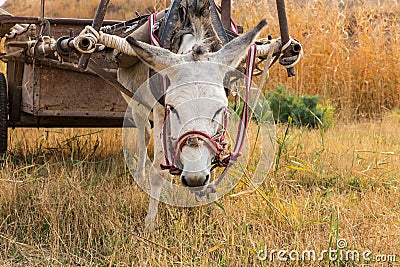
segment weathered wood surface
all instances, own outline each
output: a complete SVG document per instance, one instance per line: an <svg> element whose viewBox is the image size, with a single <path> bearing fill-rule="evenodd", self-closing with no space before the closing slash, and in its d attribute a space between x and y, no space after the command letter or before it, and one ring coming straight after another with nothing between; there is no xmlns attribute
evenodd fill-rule
<svg viewBox="0 0 400 267"><path fill-rule="evenodd" d="M38 116L65 116L88 117L100 117L123 118L127 107L126 103L119 92L106 83L100 78L93 74L77 72L44 66L35 66L26 64L24 74L22 86L22 103L21 107L22 111Z"/></svg>

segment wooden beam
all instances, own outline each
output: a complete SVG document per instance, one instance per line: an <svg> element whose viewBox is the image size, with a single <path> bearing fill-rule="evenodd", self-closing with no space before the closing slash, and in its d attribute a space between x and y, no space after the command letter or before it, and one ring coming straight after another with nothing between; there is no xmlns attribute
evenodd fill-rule
<svg viewBox="0 0 400 267"><path fill-rule="evenodd" d="M24 63L16 61L11 61L7 64L8 82L8 89L9 111L9 119L12 121L19 121L20 117L20 111L22 95L22 83L24 68Z"/></svg>
<svg viewBox="0 0 400 267"><path fill-rule="evenodd" d="M225 29L229 29L230 28L231 18L231 0L222 0L221 5L221 9L222 9L221 13L221 17L222 23Z"/></svg>

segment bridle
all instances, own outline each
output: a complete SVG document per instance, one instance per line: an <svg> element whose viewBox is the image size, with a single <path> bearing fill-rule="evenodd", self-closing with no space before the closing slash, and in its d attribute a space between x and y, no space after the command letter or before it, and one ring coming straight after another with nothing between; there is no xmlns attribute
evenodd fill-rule
<svg viewBox="0 0 400 267"><path fill-rule="evenodd" d="M251 85L255 65L257 50L256 43L249 48L246 66L246 97L241 114L234 150L231 152L226 152L227 142L225 137L227 127L229 111L225 108L222 127L213 137L204 132L194 130L185 132L175 140L171 136L170 107L164 103L165 115L162 136L166 164L161 164L161 170L169 170L170 174L175 175L181 175L183 168L180 158L181 153L184 146L190 146L196 143L202 142L214 156L212 163L211 169L219 167L226 167L218 179L214 181L214 185L218 185L226 174L228 170L236 161L241 154L241 150L243 146L249 122L249 109L248 105ZM149 31L151 44L157 46L162 46L155 32L156 28L156 13L149 16ZM165 95L168 82L165 76L163 86Z"/></svg>
<svg viewBox="0 0 400 267"><path fill-rule="evenodd" d="M228 119L228 109L224 109L223 122L215 135L211 136L204 132L196 130L188 131L182 134L175 140L171 135L171 125L170 118L171 108L166 105L165 108L165 115L162 135L166 164L161 165L161 170L168 170L173 175L181 175L183 168L180 158L182 150L186 146L197 147L202 143L211 153L214 157L212 164L212 168L225 166L224 162L226 162L227 156L223 155L226 151L227 142L225 138Z"/></svg>
<svg viewBox="0 0 400 267"><path fill-rule="evenodd" d="M257 47L253 43L248 52L248 56L246 64L246 97L241 114L235 146L233 152L226 152L227 143L228 144L225 137L227 128L229 112L227 107L224 112L224 118L222 124L222 129L219 129L215 135L211 136L204 132L195 130L186 132L181 135L175 140L171 137L171 126L170 117L171 109L168 105L164 104L165 113L163 130L162 134L165 158L166 163L161 165L161 170L169 170L170 174L175 175L179 175L183 172L183 167L180 161L180 155L184 146L186 145L190 146L194 139L195 143L202 142L214 156L214 159L211 164L211 170L212 170L218 167L225 167L223 174L218 178L217 185L227 172L227 170L231 167L241 154L241 151L244 143L249 122L249 110L248 103L250 99L250 91L252 78L255 65L255 60L257 51Z"/></svg>

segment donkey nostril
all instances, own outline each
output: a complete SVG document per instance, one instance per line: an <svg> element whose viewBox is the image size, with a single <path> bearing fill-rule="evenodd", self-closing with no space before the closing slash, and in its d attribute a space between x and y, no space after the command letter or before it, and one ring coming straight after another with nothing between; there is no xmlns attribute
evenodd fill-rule
<svg viewBox="0 0 400 267"><path fill-rule="evenodd" d="M185 187L189 187L189 186L186 180L185 176L182 176L181 178L181 182Z"/></svg>

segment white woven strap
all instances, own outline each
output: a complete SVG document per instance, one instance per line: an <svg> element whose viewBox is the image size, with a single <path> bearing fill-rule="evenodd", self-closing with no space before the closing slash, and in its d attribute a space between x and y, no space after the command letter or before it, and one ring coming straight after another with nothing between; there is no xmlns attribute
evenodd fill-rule
<svg viewBox="0 0 400 267"><path fill-rule="evenodd" d="M136 52L134 50L130 44L125 40L127 39L114 35L112 35L101 32L99 32L100 36L98 42L101 44L105 45L106 47L113 48L127 55L132 56L137 56Z"/></svg>
<svg viewBox="0 0 400 267"><path fill-rule="evenodd" d="M87 54L95 52L96 48L96 46L97 42L98 44L99 34L94 28L90 26L86 26L84 30L81 31L81 32L73 41L74 46L80 53ZM91 49L83 50L79 45L79 43L84 39L85 39L90 42L88 47Z"/></svg>
<svg viewBox="0 0 400 267"><path fill-rule="evenodd" d="M289 36L289 41L282 46L281 51L285 51L292 43L294 40L293 41L292 37Z"/></svg>
<svg viewBox="0 0 400 267"><path fill-rule="evenodd" d="M93 53L95 50L95 45L100 44L110 48L113 48L127 55L132 56L137 56L134 50L131 46L126 40L126 39L115 35L107 34L101 31L96 31L92 26L86 26L84 30L74 39L73 43L75 47L79 52L84 53ZM78 44L84 38L89 40L93 48L87 51L80 48Z"/></svg>
<svg viewBox="0 0 400 267"><path fill-rule="evenodd" d="M303 55L303 50L301 44L296 40L289 36L289 41L282 46L281 50L282 54L292 43L298 43L296 44L300 45L300 52L297 54L290 57L285 57L285 59L292 62L291 64L283 64L280 62L283 66L289 69L290 68L294 67L300 60Z"/></svg>

